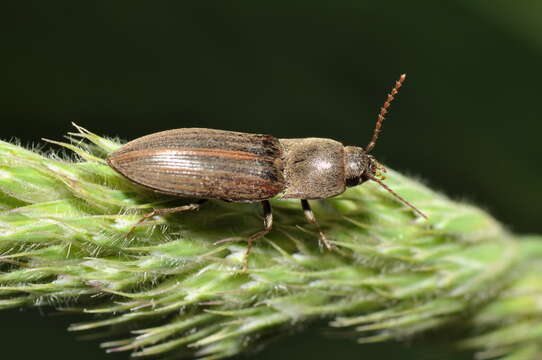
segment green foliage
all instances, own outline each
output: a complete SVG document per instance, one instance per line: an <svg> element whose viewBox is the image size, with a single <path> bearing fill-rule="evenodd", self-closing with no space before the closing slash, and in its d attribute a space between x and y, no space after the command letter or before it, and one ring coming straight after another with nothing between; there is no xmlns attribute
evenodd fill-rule
<svg viewBox="0 0 542 360"><path fill-rule="evenodd" d="M241 272L247 237L263 227L257 204L240 204L212 201L196 212L154 217L136 228L132 236L126 235L151 208L175 206L187 201L155 194L130 183L105 164L104 156L120 146L118 141L105 139L80 128L71 136L72 144L61 144L78 154L76 161L38 153L3 141L0 146L0 308L27 306L52 306L69 311L84 311L94 318L88 323L72 325L71 330L90 330L107 326L118 338L102 345L109 351L132 351L132 356L157 355L181 355L213 359L237 354L308 323L324 319L331 327L357 330L360 343L399 339L462 320L474 334L460 346L482 350L487 357L507 355L509 359L535 359L542 353L538 344L542 336L541 283L536 274L542 269L540 238L520 242L483 211L471 205L454 202L391 170L386 184L427 213L429 222L419 218L374 182L350 189L341 196L312 204L323 229L336 247L332 253L321 249L315 229L306 223L297 201L273 200L275 219L273 232L257 243L251 255L249 272Z"/></svg>

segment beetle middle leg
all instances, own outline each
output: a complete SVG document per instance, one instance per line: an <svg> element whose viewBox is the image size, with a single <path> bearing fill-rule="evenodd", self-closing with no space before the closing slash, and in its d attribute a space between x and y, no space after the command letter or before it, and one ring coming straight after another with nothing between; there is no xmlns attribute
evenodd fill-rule
<svg viewBox="0 0 542 360"><path fill-rule="evenodd" d="M128 238L133 234L137 226L141 225L149 219L156 215L166 215L175 213L179 212L199 210L202 204L208 200L206 199L201 199L193 203L189 204L171 208L162 208L156 209L144 215L137 223L133 225L131 229L127 235Z"/></svg>
<svg viewBox="0 0 542 360"><path fill-rule="evenodd" d="M243 263L243 272L246 272L248 269L248 262L249 256L253 246L253 243L257 240L263 237L270 232L272 228L273 218L271 205L269 201L265 200L261 202L263 210L264 224L264 229L256 233L249 237L248 242L247 248L244 256Z"/></svg>
<svg viewBox="0 0 542 360"><path fill-rule="evenodd" d="M315 226L320 236L320 240L328 250L332 250L332 246L331 244L321 229L316 219L308 201L309 200L303 199L302 198L301 203L305 216L307 220L307 221Z"/></svg>

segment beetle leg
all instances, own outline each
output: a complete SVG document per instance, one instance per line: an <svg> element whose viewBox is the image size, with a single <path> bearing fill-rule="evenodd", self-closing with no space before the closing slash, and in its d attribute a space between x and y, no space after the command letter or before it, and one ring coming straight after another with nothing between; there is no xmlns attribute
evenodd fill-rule
<svg viewBox="0 0 542 360"><path fill-rule="evenodd" d="M136 228L138 226L145 222L150 218L156 215L166 215L186 211L192 211L199 210L202 204L208 200L206 199L201 199L194 203L172 208L162 208L156 209L146 214L134 225L132 227L127 236L128 238L132 235Z"/></svg>
<svg viewBox="0 0 542 360"><path fill-rule="evenodd" d="M253 242L263 237L271 231L272 227L273 218L271 205L269 201L265 200L261 202L263 210L264 224L264 229L256 233L249 237L248 242L247 248L244 256L243 265L243 272L246 272L248 269L248 262L249 256L253 246Z"/></svg>
<svg viewBox="0 0 542 360"><path fill-rule="evenodd" d="M307 220L307 221L315 226L320 236L320 240L328 250L332 250L332 246L331 244L319 226L319 225L316 219L308 201L309 200L303 199L302 198L301 203L305 216Z"/></svg>

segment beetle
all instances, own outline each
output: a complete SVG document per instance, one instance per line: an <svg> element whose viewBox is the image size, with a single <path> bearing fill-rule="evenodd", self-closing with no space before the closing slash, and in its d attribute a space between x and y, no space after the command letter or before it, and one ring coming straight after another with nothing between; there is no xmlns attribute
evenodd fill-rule
<svg viewBox="0 0 542 360"><path fill-rule="evenodd" d="M156 192L199 200L191 204L172 208L156 209L144 216L132 229L153 215L164 215L187 210L196 210L208 199L218 199L233 202L261 202L264 215L264 226L262 230L249 237L244 260L244 270L248 265L248 257L254 242L271 231L273 219L269 199L276 196L286 199L299 199L306 218L318 231L321 243L329 250L333 247L319 226L307 200L330 198L343 193L347 187L357 186L369 180L375 181L422 217L427 218L422 212L392 190L382 182L385 169L369 154L375 146L386 114L390 105L406 77L404 73L396 82L379 112L371 140L366 147L344 146L339 141L323 138L308 138L278 139L272 136L202 128L183 128L158 132L130 141L108 156L107 161L112 168L131 181Z"/></svg>

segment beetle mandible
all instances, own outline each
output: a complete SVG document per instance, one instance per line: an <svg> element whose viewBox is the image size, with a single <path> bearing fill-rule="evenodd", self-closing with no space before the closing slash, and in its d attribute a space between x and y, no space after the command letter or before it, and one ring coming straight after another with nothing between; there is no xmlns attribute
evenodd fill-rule
<svg viewBox="0 0 542 360"><path fill-rule="evenodd" d="M382 182L382 173L386 170L369 154L375 145L389 106L406 78L404 73L396 82L379 112L371 140L366 147L345 146L335 140L320 138L278 139L270 135L254 134L199 128L184 128L164 131L141 137L125 144L107 158L108 165L130 180L156 192L200 200L192 204L172 208L156 209L144 216L133 228L156 214L164 215L187 210L196 210L208 199L217 199L235 202L261 202L264 214L264 229L249 237L244 260L244 270L248 265L248 256L255 241L270 232L273 218L269 199L277 195L286 199L300 199L306 219L317 228L321 241L327 249L331 249L331 244L319 227L308 200L330 198L342 193L349 187L359 185L369 180L375 181L422 217L427 218L425 214L394 192Z"/></svg>

